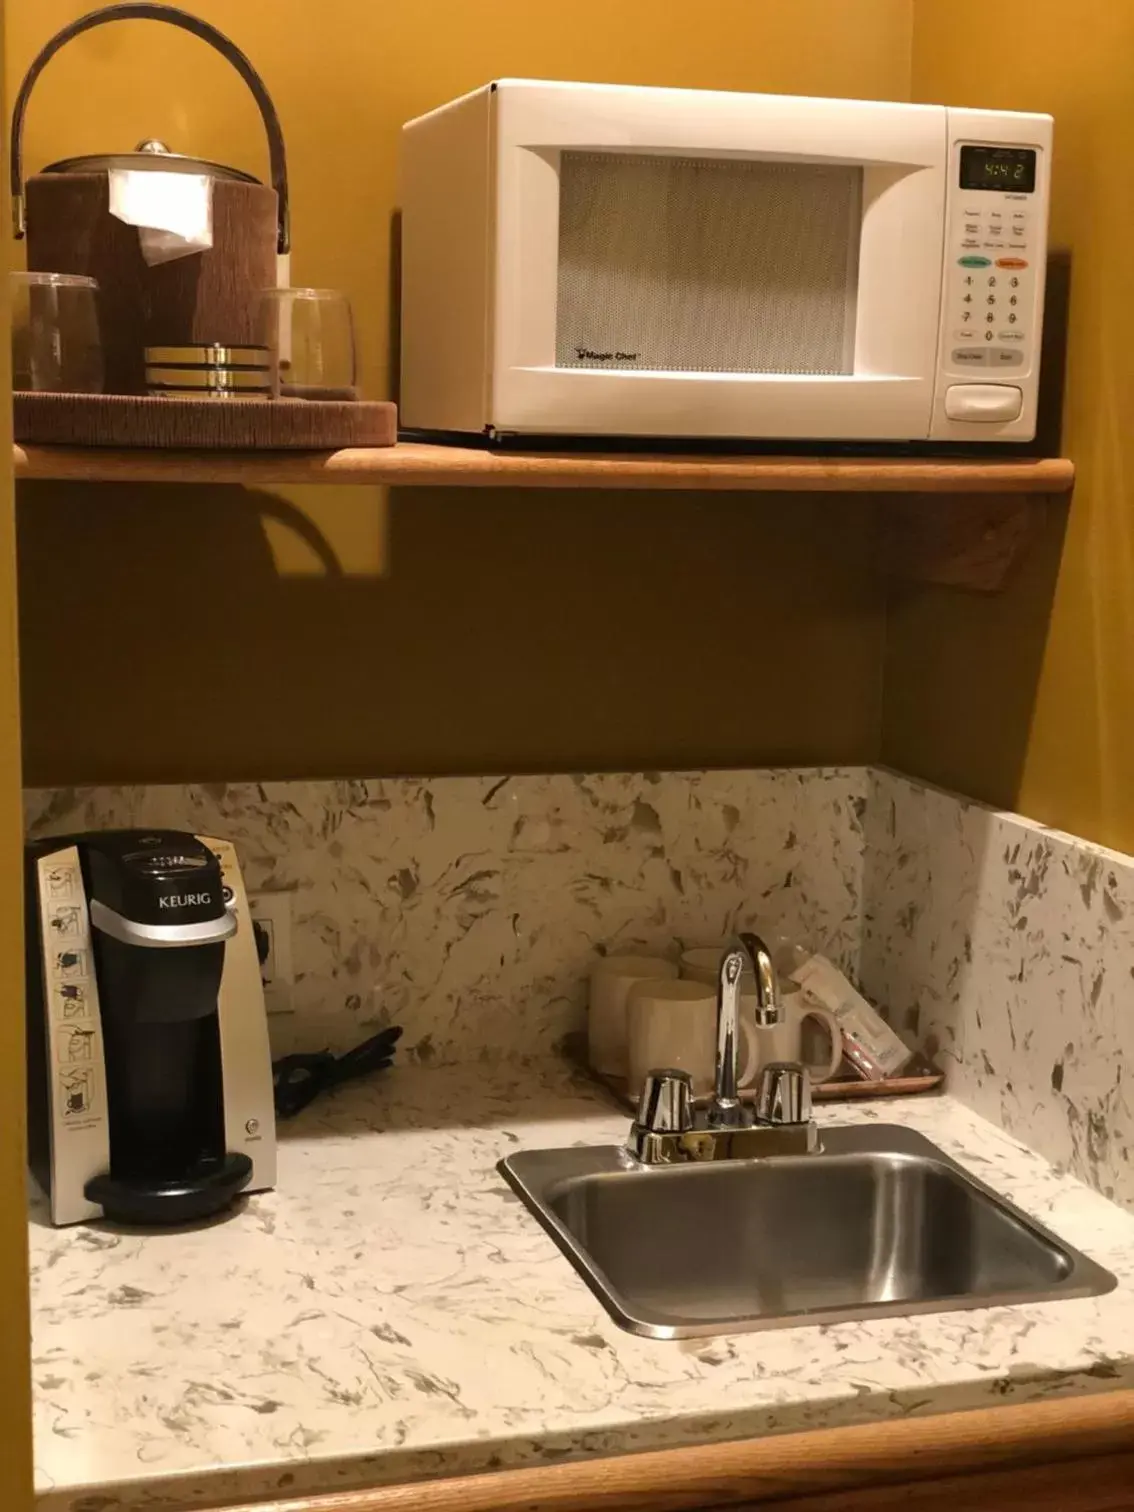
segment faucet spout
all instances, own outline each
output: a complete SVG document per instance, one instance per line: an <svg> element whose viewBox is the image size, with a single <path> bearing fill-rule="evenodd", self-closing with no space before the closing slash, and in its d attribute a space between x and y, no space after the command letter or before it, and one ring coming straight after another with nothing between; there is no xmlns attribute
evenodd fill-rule
<svg viewBox="0 0 1134 1512"><path fill-rule="evenodd" d="M709 1126L716 1128L742 1127L749 1122L738 1091L741 982L746 971L752 971L756 988L756 1024L762 1028L780 1023L781 1012L776 976L770 953L762 940L753 933L742 933L738 947L727 951L722 957L718 974L714 1093L708 1111Z"/></svg>
<svg viewBox="0 0 1134 1512"><path fill-rule="evenodd" d="M740 942L750 959L756 987L756 1022L759 1027L774 1027L781 1022L782 1012L776 974L768 948L758 936L750 932L744 932L739 935Z"/></svg>
<svg viewBox="0 0 1134 1512"><path fill-rule="evenodd" d="M740 1018L740 987L742 975L750 963L745 949L728 950L722 958L718 972L714 1093L708 1112L710 1127L738 1127L744 1123L744 1112L738 1092L738 1073Z"/></svg>

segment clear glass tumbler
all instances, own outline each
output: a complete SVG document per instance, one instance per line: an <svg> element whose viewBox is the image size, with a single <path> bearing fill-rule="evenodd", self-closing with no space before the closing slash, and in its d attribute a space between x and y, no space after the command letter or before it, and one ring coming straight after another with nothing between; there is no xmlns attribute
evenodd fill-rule
<svg viewBox="0 0 1134 1512"><path fill-rule="evenodd" d="M14 272L10 273L13 389L19 391L83 393L101 393L104 381L103 360L98 314L98 287L95 280L77 275L42 272Z"/></svg>
<svg viewBox="0 0 1134 1512"><path fill-rule="evenodd" d="M358 398L353 318L349 299L341 291L309 288L285 288L263 291L260 304L259 339L272 350L275 391L278 397L317 400L354 400Z"/></svg>

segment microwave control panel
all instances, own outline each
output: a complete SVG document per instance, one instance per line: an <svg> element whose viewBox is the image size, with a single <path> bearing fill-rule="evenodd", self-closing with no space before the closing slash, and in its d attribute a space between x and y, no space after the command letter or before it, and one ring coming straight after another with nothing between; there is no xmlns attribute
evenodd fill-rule
<svg viewBox="0 0 1134 1512"><path fill-rule="evenodd" d="M1039 316L1036 308L1035 261L1045 233L1034 208L1038 154L1032 148L969 144L960 146L947 257L946 294L947 305L946 370L986 381L1009 381L1031 370Z"/></svg>

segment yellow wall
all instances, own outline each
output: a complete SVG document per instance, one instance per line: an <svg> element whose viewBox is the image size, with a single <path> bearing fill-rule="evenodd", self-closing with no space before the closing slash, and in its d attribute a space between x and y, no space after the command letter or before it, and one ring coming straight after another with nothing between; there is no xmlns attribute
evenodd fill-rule
<svg viewBox="0 0 1134 1512"><path fill-rule="evenodd" d="M1037 0L995 17L983 0L914 0L913 97L1048 111L1055 115L1053 245L1071 256L1071 291L1064 449L1077 462L1077 483L1064 539L1062 510L1051 509L1042 543L1006 596L988 600L942 591L905 595L891 606L887 638L884 755L891 763L1125 850L1134 849L1134 305L1130 252L1134 221L1134 7L1123 0Z"/></svg>
<svg viewBox="0 0 1134 1512"><path fill-rule="evenodd" d="M234 491L40 486L23 491L20 524L25 751L30 782L593 766L867 759L878 753L883 611L869 563L869 500L407 490L385 499L375 490L291 492L265 525L261 497ZM406 5L300 0L197 0L188 7L227 30L262 70L284 122L292 170L295 281L345 287L355 302L368 393L387 392L389 249L397 127L410 116L500 74L902 98L908 93L911 0L702 0L694 16L671 0L418 0ZM126 22L84 36L52 62L33 98L26 139L29 166L80 151L125 148L142 136L263 172L265 158L254 108L228 67L195 40L153 23ZM8 18L10 90L49 33L88 8L88 0L21 0Z"/></svg>
<svg viewBox="0 0 1134 1512"><path fill-rule="evenodd" d="M16 626L15 508L11 464L10 350L6 339L0 342L0 1320L0 1508L23 1512L32 1504L32 1447L29 1356L25 1139L21 772ZM0 330L8 329L7 276L0 285ZM0 215L8 216L8 195L0 190ZM0 0L0 55L3 50L4 3ZM0 270L9 262L0 258Z"/></svg>

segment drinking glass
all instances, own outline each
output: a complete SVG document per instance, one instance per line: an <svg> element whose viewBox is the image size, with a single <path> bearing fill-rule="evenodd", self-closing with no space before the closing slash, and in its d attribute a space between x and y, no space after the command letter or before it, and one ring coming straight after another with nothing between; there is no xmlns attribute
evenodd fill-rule
<svg viewBox="0 0 1134 1512"><path fill-rule="evenodd" d="M17 391L99 393L103 390L103 360L98 318L98 286L94 279L77 275L43 272L14 272L10 273L13 388Z"/></svg>
<svg viewBox="0 0 1134 1512"><path fill-rule="evenodd" d="M341 291L310 288L283 288L264 291L260 301L259 339L272 350L275 391L279 397L319 400L354 400L358 398L353 320L349 299Z"/></svg>

